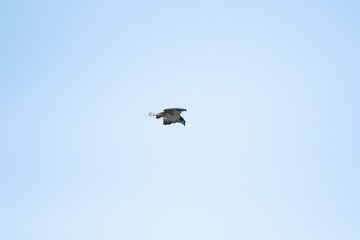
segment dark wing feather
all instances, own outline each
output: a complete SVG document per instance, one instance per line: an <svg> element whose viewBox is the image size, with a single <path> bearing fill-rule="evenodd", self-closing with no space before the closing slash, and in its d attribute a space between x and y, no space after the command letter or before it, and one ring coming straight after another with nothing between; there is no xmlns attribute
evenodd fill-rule
<svg viewBox="0 0 360 240"><path fill-rule="evenodd" d="M173 112L180 112L181 114L182 111L186 111L186 109L180 108L168 108L163 110L164 114L166 112L170 113Z"/></svg>
<svg viewBox="0 0 360 240"><path fill-rule="evenodd" d="M169 125L175 123L172 121L168 120L164 118L163 119L163 125Z"/></svg>

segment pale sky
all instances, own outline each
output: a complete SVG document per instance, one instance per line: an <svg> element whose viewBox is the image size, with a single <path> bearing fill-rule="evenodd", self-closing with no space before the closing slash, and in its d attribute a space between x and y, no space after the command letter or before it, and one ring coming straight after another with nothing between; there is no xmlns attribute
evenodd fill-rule
<svg viewBox="0 0 360 240"><path fill-rule="evenodd" d="M14 1L0 1L0 109L0 239L5 240L113 240L241 240L360 240L360 67L360 5L358 1L165 1ZM149 112L160 112L167 107L179 107L188 109L182 115L187 123L185 127L180 124L163 126L161 121L147 116Z"/></svg>

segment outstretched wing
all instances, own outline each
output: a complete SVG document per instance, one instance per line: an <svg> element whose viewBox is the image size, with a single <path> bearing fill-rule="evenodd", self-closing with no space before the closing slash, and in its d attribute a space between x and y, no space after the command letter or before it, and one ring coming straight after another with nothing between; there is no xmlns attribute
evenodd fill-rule
<svg viewBox="0 0 360 240"><path fill-rule="evenodd" d="M186 111L186 109L180 108L166 108L168 109L164 109L163 113L163 117L164 125L166 125L177 122L179 120L181 112L184 111Z"/></svg>
<svg viewBox="0 0 360 240"><path fill-rule="evenodd" d="M163 118L169 121L175 122L179 119L181 112L180 110L179 112L179 108L167 108L169 109L164 109L163 114Z"/></svg>
<svg viewBox="0 0 360 240"><path fill-rule="evenodd" d="M180 108L168 108L163 110L164 113L167 112L171 113L178 112L180 113L184 111L188 111L186 109Z"/></svg>

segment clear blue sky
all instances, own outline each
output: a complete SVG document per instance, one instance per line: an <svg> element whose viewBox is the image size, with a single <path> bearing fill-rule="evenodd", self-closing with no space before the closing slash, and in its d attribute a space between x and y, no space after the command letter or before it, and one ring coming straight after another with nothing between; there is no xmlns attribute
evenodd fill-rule
<svg viewBox="0 0 360 240"><path fill-rule="evenodd" d="M5 240L101 240L105 239L138 240L320 240L359 240L360 234L360 1L123 1L14 1L0 2L0 196L0 239ZM147 116L148 112L159 112L168 107L181 107L189 110L182 114L187 122L185 127L180 124L163 126L161 121Z"/></svg>

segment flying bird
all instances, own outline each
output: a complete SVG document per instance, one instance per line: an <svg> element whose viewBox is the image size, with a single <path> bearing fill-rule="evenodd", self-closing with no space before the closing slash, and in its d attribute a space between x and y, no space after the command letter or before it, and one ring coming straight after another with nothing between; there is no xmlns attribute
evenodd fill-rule
<svg viewBox="0 0 360 240"><path fill-rule="evenodd" d="M183 124L185 127L185 122L184 118L180 116L181 112L186 111L188 110L181 108L166 108L168 109L164 109L163 112L159 113L154 113L150 112L149 115L150 116L156 116L157 119L162 118L163 118L163 125L169 125L177 122Z"/></svg>

